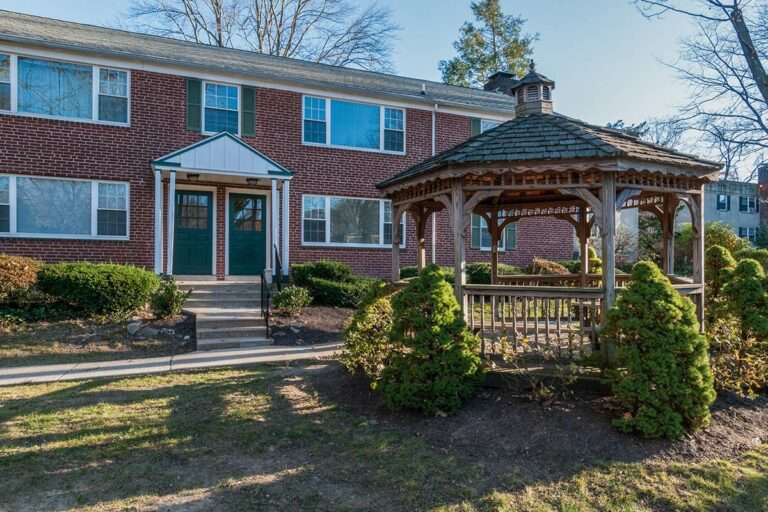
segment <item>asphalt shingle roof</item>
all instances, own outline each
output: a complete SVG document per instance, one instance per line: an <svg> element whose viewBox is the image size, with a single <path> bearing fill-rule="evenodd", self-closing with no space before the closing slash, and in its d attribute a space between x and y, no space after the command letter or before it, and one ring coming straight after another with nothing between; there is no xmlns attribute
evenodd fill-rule
<svg viewBox="0 0 768 512"><path fill-rule="evenodd" d="M0 10L0 40L89 53L104 56L129 58L161 65L171 65L194 69L236 74L281 83L298 84L330 90L421 102L430 106L436 103L447 106L500 114L512 114L515 108L514 99L504 94L443 84L431 81L328 65L240 50L221 48L161 37L40 17Z"/></svg>
<svg viewBox="0 0 768 512"><path fill-rule="evenodd" d="M716 171L722 166L718 163L709 161L649 143L619 131L593 125L558 114L532 114L509 121L470 139L419 164L379 184L381 189L401 181L451 165L518 161L617 158L626 158L683 167L711 168L712 172Z"/></svg>

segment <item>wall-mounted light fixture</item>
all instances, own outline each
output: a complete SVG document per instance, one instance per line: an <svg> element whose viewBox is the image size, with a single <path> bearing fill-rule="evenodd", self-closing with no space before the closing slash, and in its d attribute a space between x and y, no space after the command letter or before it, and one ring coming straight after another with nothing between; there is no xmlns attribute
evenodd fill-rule
<svg viewBox="0 0 768 512"><path fill-rule="evenodd" d="M246 183L249 185L254 186L258 184L259 180L258 178L246 178Z"/></svg>
<svg viewBox="0 0 768 512"><path fill-rule="evenodd" d="M198 181L200 177L200 174L194 173L190 174L187 174L186 176L188 180L193 181Z"/></svg>

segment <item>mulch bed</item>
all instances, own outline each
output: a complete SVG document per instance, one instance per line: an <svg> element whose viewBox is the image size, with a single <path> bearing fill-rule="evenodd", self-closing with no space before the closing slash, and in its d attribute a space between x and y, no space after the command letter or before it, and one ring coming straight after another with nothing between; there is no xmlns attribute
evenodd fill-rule
<svg viewBox="0 0 768 512"><path fill-rule="evenodd" d="M718 398L712 409L712 421L709 427L679 441L651 440L620 432L610 424L616 413L616 405L611 398L579 388L565 399L549 399L543 402L532 400L530 394L522 394L513 386L484 388L454 416L426 418L415 413L392 412L385 407L380 396L372 391L364 377L351 375L336 364L327 371L310 379L312 389L341 408L366 417L382 426L427 440L434 447L460 459L485 461L493 472L521 471L528 477L538 479L556 479L572 474L580 468L607 463L650 461L656 460L689 462L713 459L729 459L768 441L768 395L750 401L728 393Z"/></svg>
<svg viewBox="0 0 768 512"><path fill-rule="evenodd" d="M271 317L272 329L272 337L276 345L287 345L291 346L304 345L342 341L343 332L344 328L354 312L354 309L313 306L305 308L299 315L293 317L283 316L276 314Z"/></svg>

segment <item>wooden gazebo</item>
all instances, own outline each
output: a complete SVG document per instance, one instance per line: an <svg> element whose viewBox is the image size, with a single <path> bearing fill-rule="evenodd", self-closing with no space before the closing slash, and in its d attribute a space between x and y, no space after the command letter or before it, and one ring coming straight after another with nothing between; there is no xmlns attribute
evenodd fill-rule
<svg viewBox="0 0 768 512"><path fill-rule="evenodd" d="M425 267L425 228L429 215L446 208L452 228L456 295L470 324L493 341L503 332L515 342L521 338L551 341L556 331L558 340L564 339L563 324L571 326L566 333L570 342L575 332L595 345L596 329L626 276L617 277L615 267L616 217L621 208L634 208L653 213L661 220L663 267L676 289L695 300L703 323L704 244L703 185L717 178L721 165L650 144L619 131L595 126L552 112L551 81L537 74L525 78L514 92L518 99L517 117L417 165L377 185L393 203L392 280L400 279L399 250L393 245L399 238L400 218L406 210L416 223L417 267ZM506 225L524 218L543 216L565 220L573 225L580 243L581 267L579 274L545 279L540 276L498 276L498 241ZM472 212L484 216L491 238L492 285L467 285L465 274L466 235ZM674 218L681 202L690 210L694 236L693 279L674 276L673 260ZM587 256L588 239L594 225L599 231L602 242L603 275L590 275Z"/></svg>

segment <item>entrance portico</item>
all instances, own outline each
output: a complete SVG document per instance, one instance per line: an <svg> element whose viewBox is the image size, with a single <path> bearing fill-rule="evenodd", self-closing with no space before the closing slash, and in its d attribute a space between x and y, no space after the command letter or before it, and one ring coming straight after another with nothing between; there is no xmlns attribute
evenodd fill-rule
<svg viewBox="0 0 768 512"><path fill-rule="evenodd" d="M248 276L287 274L289 266L289 198L292 173L233 135L222 132L152 161L155 183L154 226L154 259L156 272L186 277L220 279Z"/></svg>

